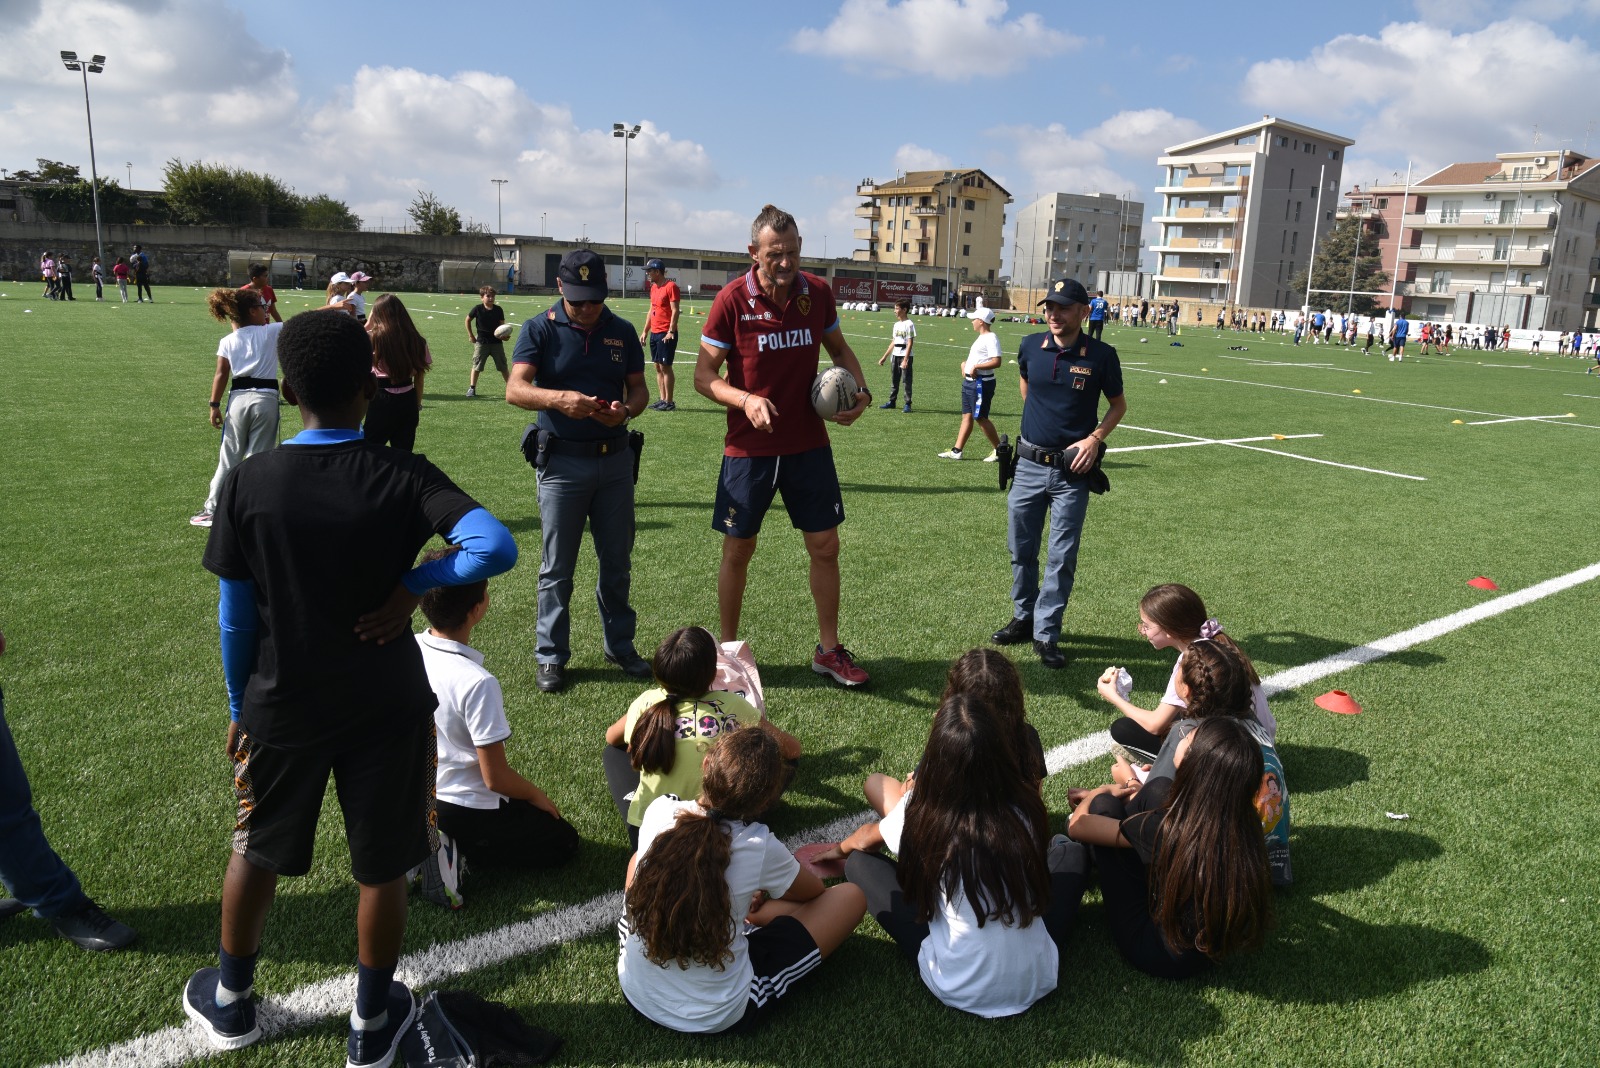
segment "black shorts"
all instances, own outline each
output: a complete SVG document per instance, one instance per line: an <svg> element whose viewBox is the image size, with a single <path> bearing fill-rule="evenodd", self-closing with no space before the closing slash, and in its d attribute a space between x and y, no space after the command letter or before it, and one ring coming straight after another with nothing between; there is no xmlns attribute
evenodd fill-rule
<svg viewBox="0 0 1600 1068"><path fill-rule="evenodd" d="M738 1033L752 1031L767 1018L796 983L820 965L822 958L819 948L803 924L793 916L779 916L765 926L751 931L746 938L753 972L748 1004L741 1019L722 1033Z"/></svg>
<svg viewBox="0 0 1600 1068"><path fill-rule="evenodd" d="M670 366L674 362L677 343L677 336L668 341L665 333L653 333L649 334L651 360L654 364Z"/></svg>
<svg viewBox="0 0 1600 1068"><path fill-rule="evenodd" d="M804 532L821 532L835 528L844 521L841 493L830 445L786 456L724 457L719 478L712 529L725 535L751 539L758 534L775 493L781 493L793 527Z"/></svg>
<svg viewBox="0 0 1600 1068"><path fill-rule="evenodd" d="M962 407L961 411L963 415L972 415L974 419L981 420L988 418L997 381L992 377L974 379L964 379L962 385Z"/></svg>
<svg viewBox="0 0 1600 1068"><path fill-rule="evenodd" d="M310 869L316 828L329 776L333 776L350 849L352 875L359 884L381 885L405 874L438 848L435 806L436 745L434 721L429 717L408 728L385 727L339 751L287 750L257 742L241 730L234 759L234 786L238 805L232 849L255 865L283 876L303 875Z"/></svg>

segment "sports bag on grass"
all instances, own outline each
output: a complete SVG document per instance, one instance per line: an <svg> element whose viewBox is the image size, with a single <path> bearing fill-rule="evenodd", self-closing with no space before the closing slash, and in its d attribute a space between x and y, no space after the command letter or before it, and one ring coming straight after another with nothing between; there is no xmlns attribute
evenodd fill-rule
<svg viewBox="0 0 1600 1068"><path fill-rule="evenodd" d="M502 1003L488 1001L467 991L446 991L429 992L419 1010L415 1021L402 1040L400 1051L407 1068L515 1068L546 1063L555 1055L563 1041L554 1033L527 1024L518 1013Z"/></svg>

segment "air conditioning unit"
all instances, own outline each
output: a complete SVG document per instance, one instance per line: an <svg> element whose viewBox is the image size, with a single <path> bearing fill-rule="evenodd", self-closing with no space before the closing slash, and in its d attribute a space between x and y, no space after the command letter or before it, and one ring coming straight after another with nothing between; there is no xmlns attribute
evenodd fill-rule
<svg viewBox="0 0 1600 1068"><path fill-rule="evenodd" d="M1548 163L1548 157L1544 156L1539 156L1534 159L1534 165L1543 166Z"/></svg>
<svg viewBox="0 0 1600 1068"><path fill-rule="evenodd" d="M1487 201L1493 201L1497 199L1498 194L1494 192L1486 192L1483 198Z"/></svg>

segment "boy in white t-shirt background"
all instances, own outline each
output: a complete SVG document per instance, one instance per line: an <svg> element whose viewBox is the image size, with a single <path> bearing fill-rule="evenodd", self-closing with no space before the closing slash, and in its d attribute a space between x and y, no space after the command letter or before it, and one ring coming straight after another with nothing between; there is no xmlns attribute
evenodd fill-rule
<svg viewBox="0 0 1600 1068"><path fill-rule="evenodd" d="M998 337L992 331L995 314L991 308L979 307L969 314L976 337L962 366L962 418L954 447L939 454L940 458L959 460L963 458L963 449L975 421L993 447L985 462L998 461L998 433L989 415L996 386L995 370L1000 365L1002 352Z"/></svg>
<svg viewBox="0 0 1600 1068"><path fill-rule="evenodd" d="M466 857L478 868L543 869L565 863L577 853L579 835L544 791L508 765L504 744L512 733L504 709L500 683L483 666L483 654L469 645L473 631L490 607L486 580L464 585L434 588L422 596L420 607L431 626L415 636L438 704L434 712L437 740L436 806L441 849L420 871L424 897L455 910L464 903L459 888ZM424 563L444 557L454 549L424 553Z"/></svg>
<svg viewBox="0 0 1600 1068"><path fill-rule="evenodd" d="M893 355L890 397L879 408L892 410L896 405L903 376L905 388L905 403L903 412L910 413L912 405L912 390L913 352L916 335L916 328L909 318L911 302L902 298L895 303L896 320L889 345L878 362L880 367Z"/></svg>

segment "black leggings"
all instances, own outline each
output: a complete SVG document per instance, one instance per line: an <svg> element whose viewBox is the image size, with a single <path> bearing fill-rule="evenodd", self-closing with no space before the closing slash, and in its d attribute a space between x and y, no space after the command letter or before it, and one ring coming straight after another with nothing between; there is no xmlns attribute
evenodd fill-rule
<svg viewBox="0 0 1600 1068"><path fill-rule="evenodd" d="M862 889L868 901L868 911L891 936L903 954L913 963L917 962L920 945L929 933L929 925L916 920L915 911L905 900L899 883L897 863L876 853L856 851L847 856L845 873L848 881ZM1050 874L1050 904L1042 920L1059 953L1074 924L1087 881L1088 856L1084 846L1058 835L1050 844L1048 859Z"/></svg>
<svg viewBox="0 0 1600 1068"><path fill-rule="evenodd" d="M1205 955L1193 949L1174 954L1168 947L1151 914L1147 871L1134 849L1094 845L1090 848L1098 874L1106 914L1115 944L1126 961L1137 969L1156 977L1179 979L1191 976L1209 968L1211 963ZM1111 795L1103 793L1091 802L1089 812L1121 821L1127 814L1125 802Z"/></svg>
<svg viewBox="0 0 1600 1068"><path fill-rule="evenodd" d="M1162 746L1163 738L1148 731L1128 717L1119 717L1110 725L1109 732L1113 741L1127 749L1135 751L1136 755L1148 755L1152 764Z"/></svg>
<svg viewBox="0 0 1600 1068"><path fill-rule="evenodd" d="M363 429L363 436L366 441L379 445L387 445L406 452L413 452L419 419L419 402L414 389L397 395L380 388L371 401Z"/></svg>

